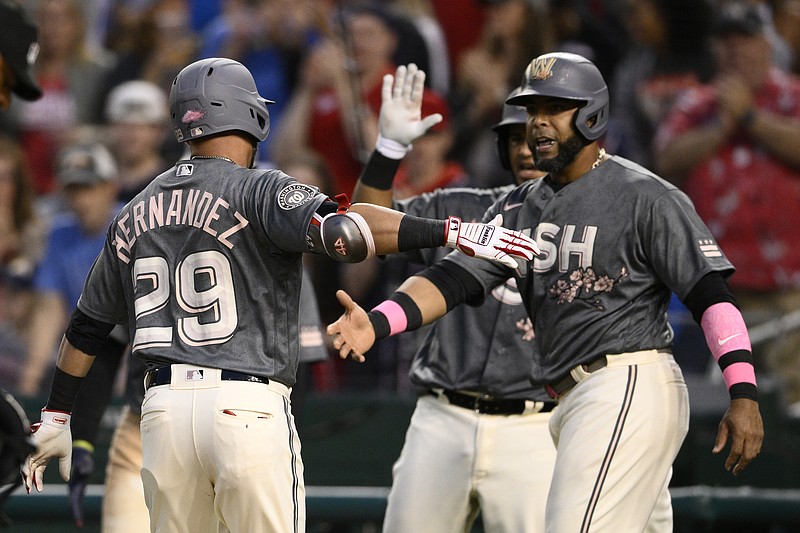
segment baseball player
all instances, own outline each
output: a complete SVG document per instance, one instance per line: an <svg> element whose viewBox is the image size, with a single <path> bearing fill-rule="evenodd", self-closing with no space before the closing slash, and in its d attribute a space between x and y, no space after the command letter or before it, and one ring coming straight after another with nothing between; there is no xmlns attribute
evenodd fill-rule
<svg viewBox="0 0 800 533"><path fill-rule="evenodd" d="M390 299L366 313L343 290L337 293L346 313L327 329L340 356L361 359L374 340L409 329L408 324L429 324L462 302L479 303L508 278L514 278L535 330L531 381L544 388L559 403L550 420L550 432L558 451L546 507L546 532L643 531L669 479L672 465L689 427L689 405L686 385L670 351L672 335L666 315L671 289L678 295L700 324L721 369L732 400L720 424L713 451L718 454L731 441L725 467L737 475L759 454L764 433L757 401L757 389L747 331L725 279L734 271L683 192L636 164L601 151L598 141L607 128L609 116L607 85L595 65L578 54L550 53L533 59L525 72L522 91L506 103L527 107L527 139L538 169L549 172L545 178L527 181L502 198L485 213L485 220L501 213L509 226L533 234L542 252L532 263L514 268L484 264L455 253L404 282ZM421 317L412 322L404 317Z"/></svg>
<svg viewBox="0 0 800 533"><path fill-rule="evenodd" d="M142 464L142 449L139 423L144 392L143 385L146 368L142 359L127 356L126 386L124 395L126 402L111 441L105 475L101 515L103 533L142 533L150 531L150 521L145 501L140 472ZM85 380L74 405L71 421L73 441L72 468L69 483L70 509L77 527L82 527L84 518L83 501L87 485L94 470L93 450L101 419L108 404L116 375L121 362L118 357L97 358ZM299 335L299 365L325 360L328 356L324 343L315 292L304 270L300 292ZM296 384L292 389L291 402L292 415L297 420L304 393Z"/></svg>
<svg viewBox="0 0 800 533"><path fill-rule="evenodd" d="M533 386L528 378L533 360L533 329L513 279L495 289L480 307L461 306L434 324L411 362L410 378L419 395L400 457L394 465L392 486L383 523L383 532L447 533L469 531L480 510L485 531L500 532L543 531L545 505L556 454L547 427L555 403L541 386ZM478 220L499 197L516 187L512 184L494 189L447 188L397 202L392 199L392 182L377 173L364 174L358 181L352 200L388 206L407 213L434 219L455 212L465 220ZM404 130L413 125L420 111L413 98L413 84L424 85L425 73L413 65L398 67L395 77L385 76L380 121L381 135L408 146L411 140ZM525 140L526 110L520 106L504 105L502 118L494 127L501 166L510 171L517 184L544 175L534 167L532 155ZM422 250L401 255L406 260L430 266L446 255L435 250ZM372 157L385 157L387 166L394 167L400 163L379 153Z"/></svg>
<svg viewBox="0 0 800 533"><path fill-rule="evenodd" d="M305 530L303 467L289 400L298 361L299 294L303 252L323 253L340 262L357 262L371 256L439 246L458 247L477 257L516 264L515 256L530 261L538 249L531 238L493 224L419 218L369 204L349 205L343 194L335 201L277 170L253 170L256 148L269 132L268 101L258 94L252 75L241 63L225 58L207 58L188 65L174 79L170 93L170 111L177 140L188 143L192 155L158 177L122 209L109 227L106 244L92 268L60 349L50 394L32 438L39 447L22 468L26 487L43 490L42 475L50 458L58 458L61 477L69 479L71 450L70 413L81 382L93 362L96 347L116 323L129 325L132 354L148 362L140 427L142 438L142 478L152 531L189 532L217 531L222 526L235 533L266 531L297 532Z"/></svg>

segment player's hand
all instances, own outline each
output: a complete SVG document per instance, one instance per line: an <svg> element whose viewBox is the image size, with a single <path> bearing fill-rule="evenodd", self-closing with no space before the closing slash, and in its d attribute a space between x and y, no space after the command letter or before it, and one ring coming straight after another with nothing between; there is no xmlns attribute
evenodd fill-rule
<svg viewBox="0 0 800 533"><path fill-rule="evenodd" d="M345 359L349 356L358 362L364 362L365 358L363 354L371 348L375 341L375 333L366 311L353 301L351 297L343 290L337 290L336 297L346 310L338 320L327 327L327 333L332 339L334 348L338 351L341 358Z"/></svg>
<svg viewBox="0 0 800 533"><path fill-rule="evenodd" d="M395 75L388 74L384 76L382 88L382 102L379 115L379 129L381 138L388 139L406 147L423 134L430 128L444 119L438 112L421 119L421 110L426 73L412 63L407 66L403 65L397 67Z"/></svg>
<svg viewBox="0 0 800 533"><path fill-rule="evenodd" d="M746 398L733 399L720 424L713 452L718 453L722 451L730 436L731 440L731 447L730 452L725 462L725 469L737 476L760 452L764 434L763 425L757 402Z"/></svg>
<svg viewBox="0 0 800 533"><path fill-rule="evenodd" d="M510 230L502 227L502 215L498 214L490 223L463 223L460 218L451 216L448 220L446 237L447 247L456 248L468 255L501 263L511 268L517 268L517 263L513 257L517 257L530 261L541 252L533 239L517 231Z"/></svg>
<svg viewBox="0 0 800 533"><path fill-rule="evenodd" d="M24 484L27 492L30 493L31 487L35 486L38 492L43 491L43 475L49 460L54 457L59 459L59 472L64 481L69 481L71 464L72 441L70 427L70 413L45 409L41 410L41 421L31 425L31 440L36 449L25 461L21 468Z"/></svg>
<svg viewBox="0 0 800 533"><path fill-rule="evenodd" d="M82 528L84 524L84 511L83 502L89 480L94 470L93 452L90 448L92 445L84 441L77 441L73 444L72 453L72 463L71 474L68 485L70 510L72 514L76 527Z"/></svg>

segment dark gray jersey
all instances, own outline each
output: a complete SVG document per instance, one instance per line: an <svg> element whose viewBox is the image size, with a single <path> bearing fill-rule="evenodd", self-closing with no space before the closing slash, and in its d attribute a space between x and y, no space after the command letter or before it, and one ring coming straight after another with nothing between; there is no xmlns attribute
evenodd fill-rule
<svg viewBox="0 0 800 533"><path fill-rule="evenodd" d="M684 193L645 169L623 158L613 157L577 181L558 190L547 179L525 182L486 211L485 220L491 220L498 212L504 216L503 226L533 233L542 251L541 255L513 274L534 323L537 364L532 365L532 378L535 383L549 383L561 377L576 365L586 363L601 355L667 347L673 342L666 312L672 289L682 300L701 277L714 270L729 275L733 269ZM512 273L508 268L453 253L446 261L454 261L469 270L483 285L487 293Z"/></svg>
<svg viewBox="0 0 800 533"><path fill-rule="evenodd" d="M326 196L277 170L249 170L219 159L196 159L181 162L158 177L121 210L110 226L105 246L89 274L78 306L85 314L105 322L129 324L133 355L155 363L188 363L270 377L289 385L294 384L298 355L298 318L302 271L302 253L310 251L307 233L311 218Z"/></svg>
<svg viewBox="0 0 800 533"><path fill-rule="evenodd" d="M435 323L415 355L411 365L410 378L415 385L425 388L437 387L485 392L498 397L549 400L543 387L531 385L529 378L530 368L533 362L533 329L513 278L492 291L480 307L459 306ZM487 209L504 194L512 190L513 186L492 189L442 189L396 203L394 207L398 210L417 216L440 219L454 214L466 221L479 221ZM408 259L430 265L444 257L451 250L440 248L421 250L405 254Z"/></svg>

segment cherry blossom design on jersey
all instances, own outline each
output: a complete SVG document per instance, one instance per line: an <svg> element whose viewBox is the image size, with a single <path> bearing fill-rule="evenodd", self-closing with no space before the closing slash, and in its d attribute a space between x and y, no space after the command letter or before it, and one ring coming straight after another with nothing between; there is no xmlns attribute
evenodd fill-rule
<svg viewBox="0 0 800 533"><path fill-rule="evenodd" d="M558 304L572 303L577 300L593 307L599 311L605 310L600 298L600 294L611 292L615 285L619 283L629 275L628 268L623 266L615 279L605 275L599 276L592 267L585 268L580 267L569 274L568 279L559 279L548 291L551 298L556 299Z"/></svg>
<svg viewBox="0 0 800 533"><path fill-rule="evenodd" d="M526 318L518 320L516 323L516 328L522 332L522 340L526 341L530 341L535 338L535 334L532 321L528 316Z"/></svg>

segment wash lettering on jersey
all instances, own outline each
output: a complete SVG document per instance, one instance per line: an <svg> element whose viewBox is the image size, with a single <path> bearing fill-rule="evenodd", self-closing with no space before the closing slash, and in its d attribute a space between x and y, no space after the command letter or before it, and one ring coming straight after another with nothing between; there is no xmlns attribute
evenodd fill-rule
<svg viewBox="0 0 800 533"><path fill-rule="evenodd" d="M576 236L577 226L573 224L566 224L563 229L555 224L542 222L537 226L534 238L540 249L540 254L534 258L533 265L534 272L541 273L550 271L556 264L559 272L566 272L575 267L586 268L592 265L595 244L598 228L594 226L585 226L581 234Z"/></svg>
<svg viewBox="0 0 800 533"><path fill-rule="evenodd" d="M563 227L550 223L541 223L537 226L535 239L541 251L532 264L534 272L543 273L555 270L567 276L559 276L547 290L548 296L561 304L580 302L598 311L605 311L605 304L600 297L603 293L611 293L617 284L629 277L629 269L623 265L618 272L612 274L595 271L592 266L598 227L587 225L580 232L575 224L567 224Z"/></svg>
<svg viewBox="0 0 800 533"><path fill-rule="evenodd" d="M229 203L222 198L205 191L197 189L175 189L170 193L160 192L128 206L127 211L118 218L114 244L118 258L126 264L131 260L131 249L140 235L163 226L179 225L192 226L214 237L227 248L232 249L234 245L230 238L249 224L248 220L237 211L231 211Z"/></svg>

